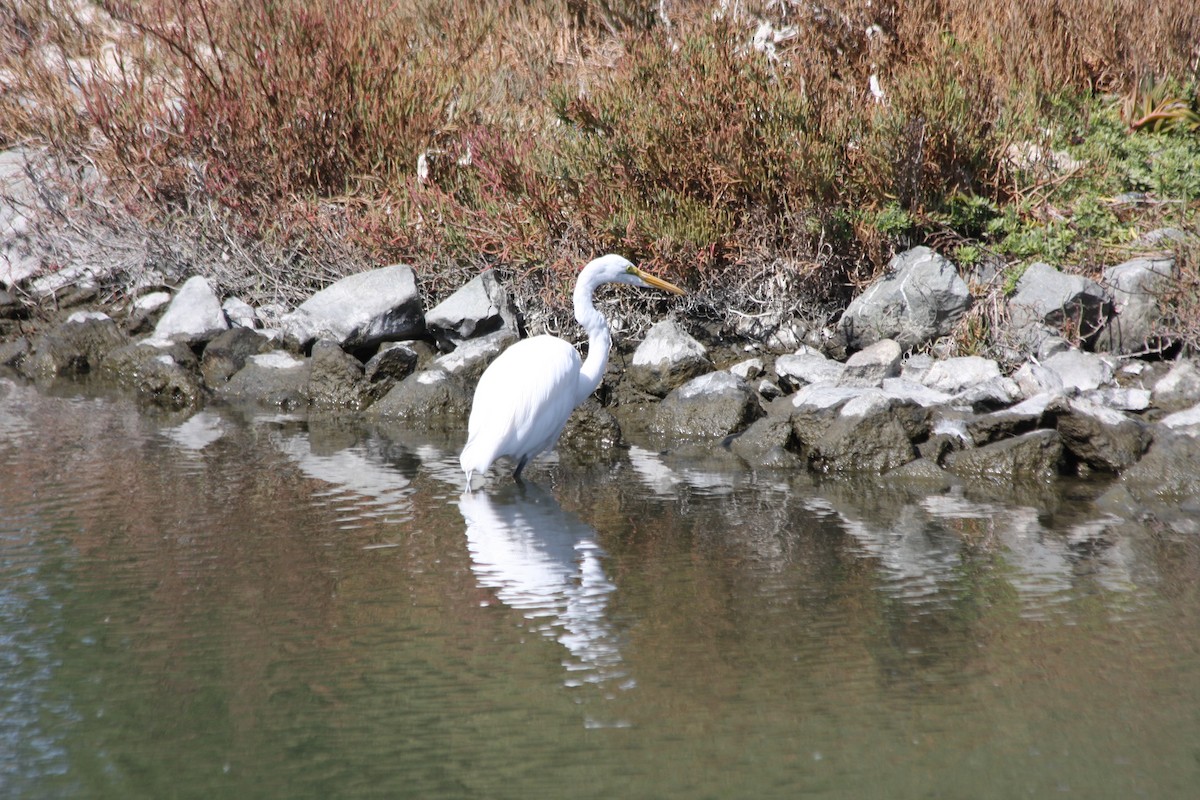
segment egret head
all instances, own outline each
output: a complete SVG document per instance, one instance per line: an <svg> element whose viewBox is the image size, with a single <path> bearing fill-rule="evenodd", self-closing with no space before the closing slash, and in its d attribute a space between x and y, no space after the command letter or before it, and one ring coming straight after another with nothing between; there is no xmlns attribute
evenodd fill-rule
<svg viewBox="0 0 1200 800"><path fill-rule="evenodd" d="M609 254L593 260L584 267L579 276L578 285L595 287L608 282L623 283L648 288L657 288L675 294L685 294L682 289L662 279L642 271L624 257L614 254Z"/></svg>

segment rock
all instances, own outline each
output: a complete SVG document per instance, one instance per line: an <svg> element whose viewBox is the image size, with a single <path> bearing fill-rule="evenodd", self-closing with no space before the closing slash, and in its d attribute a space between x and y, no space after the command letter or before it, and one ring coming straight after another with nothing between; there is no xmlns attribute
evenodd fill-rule
<svg viewBox="0 0 1200 800"><path fill-rule="evenodd" d="M270 341L265 337L246 327L233 327L219 334L206 345L200 363L200 372L206 385L215 388L227 382L229 378L244 367L247 359L252 356L268 352L272 347Z"/></svg>
<svg viewBox="0 0 1200 800"><path fill-rule="evenodd" d="M829 383L814 383L800 389L795 395L792 402L795 409L810 413L830 410L839 408L852 399L872 390L861 387L844 387Z"/></svg>
<svg viewBox="0 0 1200 800"><path fill-rule="evenodd" d="M1130 418L1120 412L1080 398L1062 398L1051 404L1046 412L1056 420L1056 428L1067 450L1079 461L1094 469L1112 472L1118 472L1137 462L1152 441L1147 425Z"/></svg>
<svg viewBox="0 0 1200 800"><path fill-rule="evenodd" d="M443 427L448 424L460 424L466 421L469 414L475 384L486 368L502 351L516 341L516 336L505 328L483 337L464 341L454 352L438 357L427 368L414 373L398 383L379 400L366 410L372 418L402 419L423 427Z"/></svg>
<svg viewBox="0 0 1200 800"><path fill-rule="evenodd" d="M929 388L954 395L979 384L1000 377L999 365L993 360L975 356L963 356L935 362L926 373L922 382Z"/></svg>
<svg viewBox="0 0 1200 800"><path fill-rule="evenodd" d="M757 385L756 389L760 396L767 400L772 400L783 395L783 391L774 383L770 379L763 378Z"/></svg>
<svg viewBox="0 0 1200 800"><path fill-rule="evenodd" d="M146 314L151 314L167 306L171 301L172 297L170 293L166 291L154 291L140 296L132 302L132 307L134 311Z"/></svg>
<svg viewBox="0 0 1200 800"><path fill-rule="evenodd" d="M418 338L425 330L421 298L417 289L414 270L407 265L399 264L348 276L316 293L280 321L281 328L305 345L319 338L329 339L347 350L367 349L382 342Z"/></svg>
<svg viewBox="0 0 1200 800"><path fill-rule="evenodd" d="M420 355L415 344L410 342L399 342L383 344L379 350L365 365L364 375L368 382L375 384L385 383L391 385L408 377L416 368L420 360Z"/></svg>
<svg viewBox="0 0 1200 800"><path fill-rule="evenodd" d="M961 450L946 457L947 468L961 477L978 477L996 480L1033 479L1044 480L1059 474L1063 458L1063 446L1059 434L1053 430L1038 430L1016 437L992 443L980 448Z"/></svg>
<svg viewBox="0 0 1200 800"><path fill-rule="evenodd" d="M901 402L909 403L928 408L946 404L951 401L951 395L931 388L907 378L887 378L882 381L882 388L884 395Z"/></svg>
<svg viewBox="0 0 1200 800"><path fill-rule="evenodd" d="M959 276L953 264L926 247L917 247L896 256L889 265L889 272L850 304L839 323L850 349L860 349L886 338L895 339L903 350L911 349L950 333L954 325L970 306L971 296L967 285Z"/></svg>
<svg viewBox="0 0 1200 800"><path fill-rule="evenodd" d="M1200 403L1188 409L1171 414L1159 420L1159 424L1174 432L1196 437L1200 436Z"/></svg>
<svg viewBox="0 0 1200 800"><path fill-rule="evenodd" d="M194 276L186 281L173 299L156 326L152 338L157 342L168 342L177 341L192 345L208 341L229 327L220 302L207 280L200 276Z"/></svg>
<svg viewBox="0 0 1200 800"><path fill-rule="evenodd" d="M1189 407L1200 399L1200 371L1192 361L1182 360L1174 365L1166 375L1153 384L1152 401L1155 406L1167 411L1174 411Z"/></svg>
<svg viewBox="0 0 1200 800"><path fill-rule="evenodd" d="M952 487L955 482L954 477L939 466L935 461L928 458L919 458L885 472L883 477L890 483L899 483L907 485L917 485L930 488L936 493L943 493Z"/></svg>
<svg viewBox="0 0 1200 800"><path fill-rule="evenodd" d="M292 410L305 407L308 403L307 391L311 367L308 361L281 350L275 350L270 352L251 356L246 360L245 366L231 377L225 384L214 388L217 398L227 402L249 402Z"/></svg>
<svg viewBox="0 0 1200 800"><path fill-rule="evenodd" d="M170 410L179 410L198 407L206 397L195 354L182 342L157 344L140 342L112 350L103 360L98 371L98 378L120 387L134 391L139 401Z"/></svg>
<svg viewBox="0 0 1200 800"><path fill-rule="evenodd" d="M1149 505L1153 501L1177 504L1189 502L1200 496L1200 450L1194 437L1168 431L1156 437L1153 444L1139 462L1124 472L1119 483L1141 504Z"/></svg>
<svg viewBox="0 0 1200 800"><path fill-rule="evenodd" d="M810 468L816 471L845 473L854 472L882 473L914 460L918 453L904 424L897 413L897 403L876 390L870 390L844 404L832 423L818 424L800 414L793 417L794 432L807 458Z"/></svg>
<svg viewBox="0 0 1200 800"><path fill-rule="evenodd" d="M844 372L845 365L807 348L793 354L779 356L775 363L775 372L783 386L793 391L807 385L823 383L836 383Z"/></svg>
<svg viewBox="0 0 1200 800"><path fill-rule="evenodd" d="M884 379L893 378L900 374L902 352L899 344L893 339L883 339L855 353L849 358L841 375L837 381L839 385L848 386L881 387Z"/></svg>
<svg viewBox="0 0 1200 800"><path fill-rule="evenodd" d="M368 405L372 399L369 384L365 381L363 366L355 357L343 351L337 344L327 341L319 341L313 346L310 364L310 373L306 391L310 404L318 407L360 410Z"/></svg>
<svg viewBox="0 0 1200 800"><path fill-rule="evenodd" d="M797 469L804 466L804 462L795 452L798 448L791 419L791 405L787 402L769 405L765 410L766 414L753 422L747 429L730 441L730 450L753 469Z"/></svg>
<svg viewBox="0 0 1200 800"><path fill-rule="evenodd" d="M756 394L745 382L728 372L721 371L706 374L695 378L669 393L658 406L652 427L658 433L691 437L721 437L740 432L763 413Z"/></svg>
<svg viewBox="0 0 1200 800"><path fill-rule="evenodd" d="M569 417L556 447L560 452L567 453L574 451L587 458L599 451L604 451L623 446L624 440L620 426L615 416L593 397L589 397Z"/></svg>
<svg viewBox="0 0 1200 800"><path fill-rule="evenodd" d="M1077 350L1071 350L1053 355L1044 362L1043 366L1055 372L1061 379L1065 390L1089 391L1112 383L1114 374L1112 366L1105 359L1092 353L1088 353Z"/></svg>
<svg viewBox="0 0 1200 800"><path fill-rule="evenodd" d="M1186 242L1188 238L1187 234L1176 228L1166 227L1152 230L1134 240L1134 245L1140 247L1169 247Z"/></svg>
<svg viewBox="0 0 1200 800"><path fill-rule="evenodd" d="M5 367L15 367L27 356L30 351L30 345L28 340L24 337L19 337L10 341L0 341L0 368Z"/></svg>
<svg viewBox="0 0 1200 800"><path fill-rule="evenodd" d="M425 321L428 331L444 350L452 349L464 340L489 334L505 328L515 335L519 334L518 311L494 272L489 270L482 273L457 290L425 315Z"/></svg>
<svg viewBox="0 0 1200 800"><path fill-rule="evenodd" d="M18 367L21 373L32 379L41 379L72 375L81 375L98 368L105 356L113 350L126 344L128 340L112 319L103 314L77 314L71 316L67 321L34 340L30 351L19 363Z"/></svg>
<svg viewBox="0 0 1200 800"><path fill-rule="evenodd" d="M954 395L951 399L951 403L957 406L969 407L976 412L986 412L1010 406L1020 398L1021 394L1018 385L1010 378L998 376L978 384L973 385Z"/></svg>
<svg viewBox="0 0 1200 800"><path fill-rule="evenodd" d="M1019 331L1031 326L1045 325L1058 330L1067 325L1078 331L1083 339L1093 338L1111 312L1111 301L1101 285L1081 276L1065 274L1044 263L1038 262L1028 266L1017 283L1016 290L1009 300L1009 308L1013 327Z"/></svg>
<svg viewBox="0 0 1200 800"><path fill-rule="evenodd" d="M667 320L655 324L635 350L628 375L634 386L650 394L660 397L689 380L712 369L706 349L676 322Z"/></svg>
<svg viewBox="0 0 1200 800"><path fill-rule="evenodd" d="M1104 326L1096 340L1095 346L1098 351L1125 354L1151 352L1160 352L1170 346L1171 342L1162 337L1160 298L1172 285L1176 272L1174 257L1158 258L1137 258L1104 270L1104 280L1113 298L1113 315Z"/></svg>
<svg viewBox="0 0 1200 800"><path fill-rule="evenodd" d="M222 310L231 326L245 328L256 328L258 321L258 316L253 307L239 298L229 297L222 305Z"/></svg>
<svg viewBox="0 0 1200 800"><path fill-rule="evenodd" d="M1043 394L1061 394L1064 390L1063 378L1055 371L1037 363L1031 362L1026 362L1012 375L1022 397L1028 398Z"/></svg>
<svg viewBox="0 0 1200 800"><path fill-rule="evenodd" d="M0 152L0 288L11 288L37 274L42 265L33 248L34 225L26 211L38 204L40 176L45 172L46 154L34 148L13 148Z"/></svg>
<svg viewBox="0 0 1200 800"><path fill-rule="evenodd" d="M924 353L910 355L903 363L900 377L906 380L916 383L924 383L924 378L935 362L933 357Z"/></svg>
<svg viewBox="0 0 1200 800"><path fill-rule="evenodd" d="M750 381L763 374L764 370L764 364L761 358L754 357L740 362L730 367L728 371L735 376L743 380Z"/></svg>
<svg viewBox="0 0 1200 800"><path fill-rule="evenodd" d="M1044 427L1052 427L1052 421L1046 419L1046 409L1059 395L1050 393L1043 393L1032 397L1023 402L1004 410L985 414L966 420L966 430L976 446L983 446L999 440L1010 438Z"/></svg>
<svg viewBox="0 0 1200 800"><path fill-rule="evenodd" d="M1149 408L1151 400L1151 390L1128 387L1109 387L1090 391L1084 394L1084 398L1100 405L1119 410L1139 412Z"/></svg>

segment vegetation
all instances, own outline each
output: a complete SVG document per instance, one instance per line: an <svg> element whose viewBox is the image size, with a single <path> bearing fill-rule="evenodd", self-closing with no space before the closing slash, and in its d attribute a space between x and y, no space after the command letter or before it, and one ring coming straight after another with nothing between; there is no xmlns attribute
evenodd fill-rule
<svg viewBox="0 0 1200 800"><path fill-rule="evenodd" d="M797 303L837 304L878 272L896 249L925 242L969 267L998 259L1010 269L1037 258L1088 273L1115 262L1141 232L1166 224L1195 229L1200 197L1200 19L1191 0L1002 1L983 12L965 0L449 0L261 0L14 0L0 16L0 146L45 142L61 157L97 164L128 214L149 230L237 244L216 277L239 290L267 285L285 295L366 265L403 259L417 266L436 295L478 269L498 267L560 309L576 269L589 255L618 251L694 288L699 304L759 311ZM1197 274L1194 249L1180 253L1185 277ZM189 269L216 271L211 259L193 257ZM266 285L251 273L276 272Z"/></svg>

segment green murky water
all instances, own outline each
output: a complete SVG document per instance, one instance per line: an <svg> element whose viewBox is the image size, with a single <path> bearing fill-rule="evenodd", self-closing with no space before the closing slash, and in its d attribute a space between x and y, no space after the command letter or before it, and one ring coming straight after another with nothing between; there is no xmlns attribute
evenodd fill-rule
<svg viewBox="0 0 1200 800"><path fill-rule="evenodd" d="M483 493L461 496L455 440L209 410L187 419L152 418L119 401L42 395L0 379L0 796L40 798L568 797L1191 798L1200 794L1200 541L1096 512L1086 485L1012 495L982 490L931 496L885 484L741 473L636 448L608 460L538 465L524 491L498 480Z"/></svg>

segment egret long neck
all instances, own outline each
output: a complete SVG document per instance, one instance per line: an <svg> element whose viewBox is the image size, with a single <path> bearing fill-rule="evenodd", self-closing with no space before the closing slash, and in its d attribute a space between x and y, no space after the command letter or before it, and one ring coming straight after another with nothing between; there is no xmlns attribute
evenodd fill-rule
<svg viewBox="0 0 1200 800"><path fill-rule="evenodd" d="M603 315L594 307L592 299L596 286L589 282L581 281L576 287L573 298L576 319L588 334L589 342L588 353L581 370L577 403L587 399L598 387L604 375L611 347L611 337L607 321Z"/></svg>

